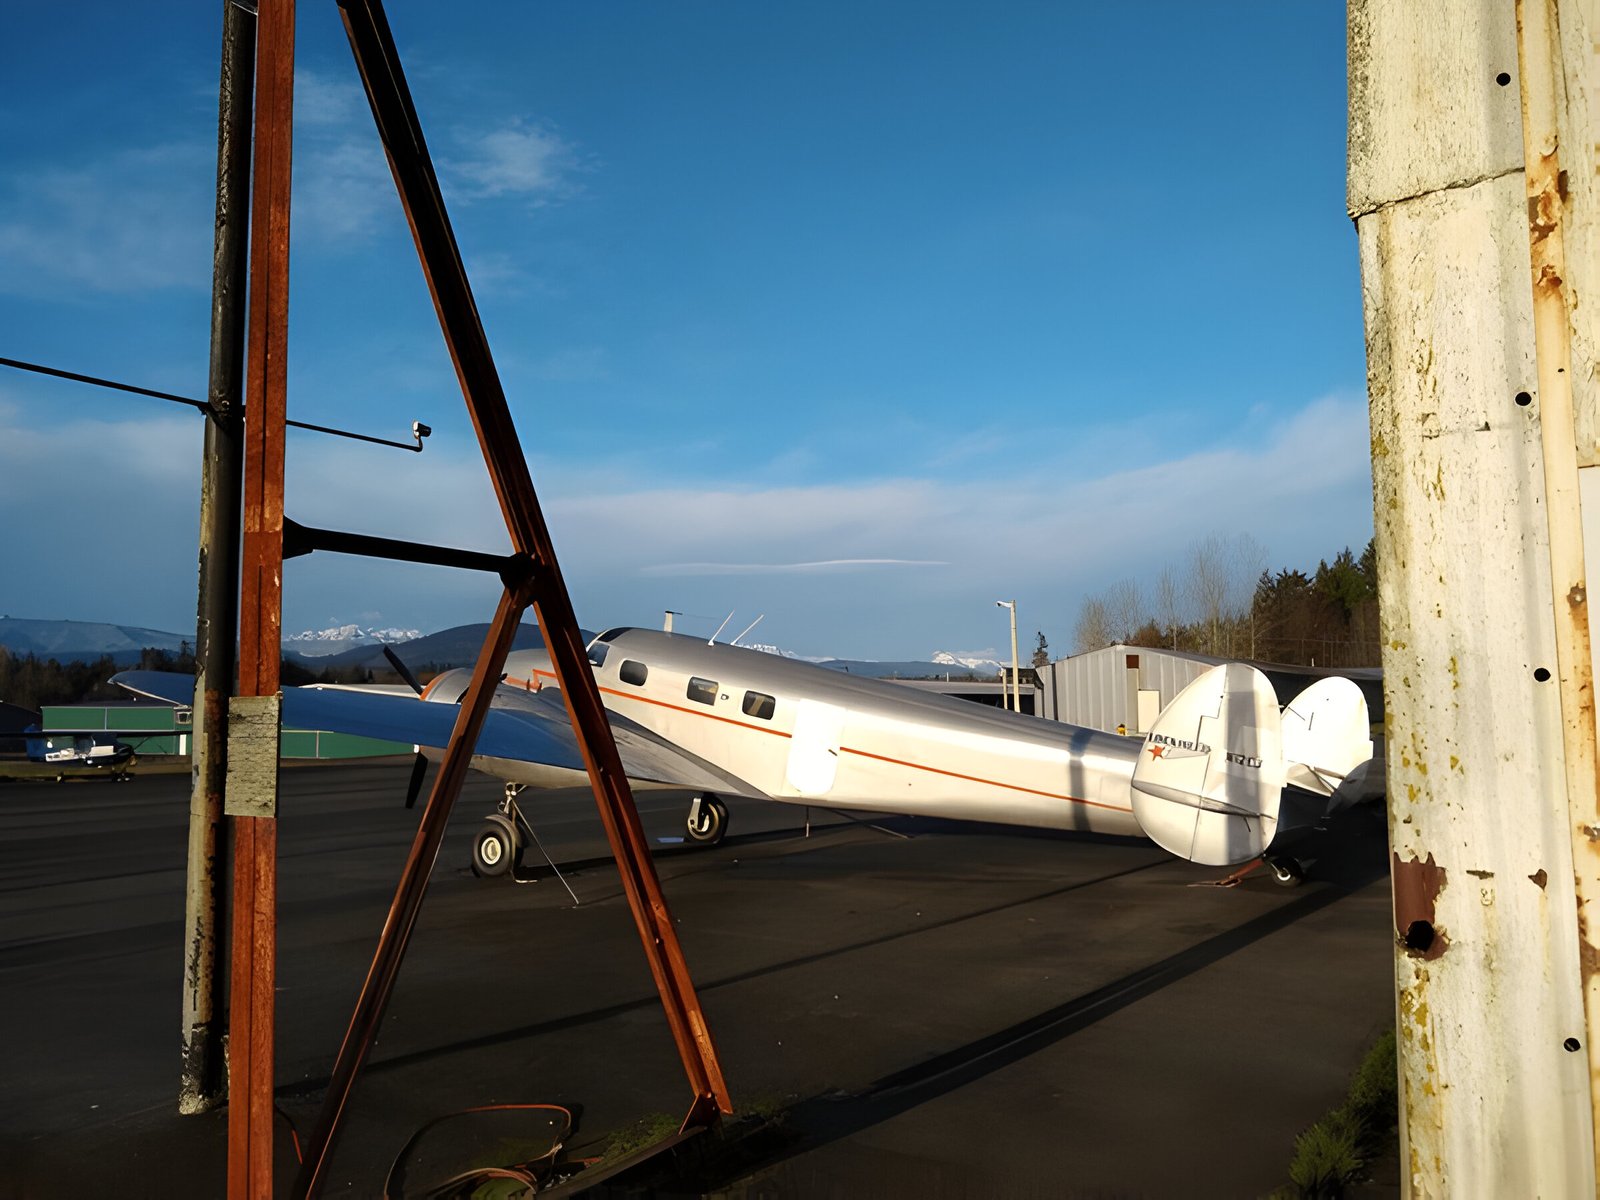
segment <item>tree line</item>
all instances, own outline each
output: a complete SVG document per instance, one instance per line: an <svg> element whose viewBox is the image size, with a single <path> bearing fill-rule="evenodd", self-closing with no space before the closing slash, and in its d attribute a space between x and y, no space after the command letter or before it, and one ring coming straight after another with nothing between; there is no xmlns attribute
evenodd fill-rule
<svg viewBox="0 0 1600 1200"><path fill-rule="evenodd" d="M1333 667L1379 666L1381 659L1375 546L1370 541L1358 557L1347 547L1309 573L1294 568L1269 569L1266 549L1248 533L1229 539L1216 534L1193 546L1181 566L1165 566L1148 591L1133 579L1123 580L1083 602L1075 628L1076 651L1081 653L1118 643L1201 653L1217 657Z"/></svg>
<svg viewBox="0 0 1600 1200"><path fill-rule="evenodd" d="M119 663L108 655L89 661L67 661L15 653L0 645L0 700L37 712L44 706L79 704L85 702L129 699L129 694L107 681L121 670L138 669L195 674L197 665L189 643L184 642L177 653L155 649L144 649L136 663ZM289 659L281 663L282 684L400 682L396 674L351 666L325 668L317 673Z"/></svg>

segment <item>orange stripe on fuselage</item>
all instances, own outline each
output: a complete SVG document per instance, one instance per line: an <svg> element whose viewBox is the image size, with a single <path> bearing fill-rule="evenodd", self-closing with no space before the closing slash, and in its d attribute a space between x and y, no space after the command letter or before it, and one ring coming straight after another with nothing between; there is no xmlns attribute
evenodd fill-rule
<svg viewBox="0 0 1600 1200"><path fill-rule="evenodd" d="M956 772L924 764L894 758L850 747L841 746L840 751L890 764L948 777L1111 811L1131 813L1131 807L1124 807ZM660 707L673 711L722 722L736 727L792 739L792 734L783 730L755 725L631 692L602 686L598 689L603 693Z"/></svg>
<svg viewBox="0 0 1600 1200"><path fill-rule="evenodd" d="M1085 799L961 773L877 754L856 748L841 746L840 751L887 763L958 779L1049 798L1062 800L1087 806L1122 812L1132 812L1131 808L1126 808Z"/></svg>
<svg viewBox="0 0 1600 1200"><path fill-rule="evenodd" d="M599 689L602 693L657 706L673 711L726 723L736 727L784 738L791 738L792 734L779 729L755 725L709 712L689 708L638 694L601 686Z"/></svg>

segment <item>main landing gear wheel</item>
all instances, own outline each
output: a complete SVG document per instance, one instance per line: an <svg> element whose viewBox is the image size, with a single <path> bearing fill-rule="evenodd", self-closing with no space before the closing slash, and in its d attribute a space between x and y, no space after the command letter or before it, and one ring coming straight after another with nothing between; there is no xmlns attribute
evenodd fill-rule
<svg viewBox="0 0 1600 1200"><path fill-rule="evenodd" d="M713 846L719 844L725 835L728 822L728 812L725 804L715 796L707 794L697 798L691 805L686 824L686 831L689 841L700 845Z"/></svg>
<svg viewBox="0 0 1600 1200"><path fill-rule="evenodd" d="M1299 862L1292 858L1274 858L1266 861L1272 875L1273 881L1279 885L1288 888L1296 887L1303 883L1305 878L1305 870Z"/></svg>
<svg viewBox="0 0 1600 1200"><path fill-rule="evenodd" d="M478 877L495 877L508 873L518 857L518 847L511 831L498 822L491 822L484 825L475 836L472 849L472 870Z"/></svg>

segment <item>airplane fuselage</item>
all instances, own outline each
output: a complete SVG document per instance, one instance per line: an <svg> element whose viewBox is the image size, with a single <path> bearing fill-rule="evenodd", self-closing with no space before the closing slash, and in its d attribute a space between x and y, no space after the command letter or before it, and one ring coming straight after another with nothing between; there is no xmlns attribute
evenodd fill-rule
<svg viewBox="0 0 1600 1200"><path fill-rule="evenodd" d="M1142 833L1130 807L1129 784L1141 741L995 709L772 655L677 634L630 628L603 632L590 649L596 679L607 707L699 757L715 763L777 800L810 806L907 813L1056 829L1135 835ZM533 688L553 682L547 659L539 652L519 652L507 660L507 685Z"/></svg>

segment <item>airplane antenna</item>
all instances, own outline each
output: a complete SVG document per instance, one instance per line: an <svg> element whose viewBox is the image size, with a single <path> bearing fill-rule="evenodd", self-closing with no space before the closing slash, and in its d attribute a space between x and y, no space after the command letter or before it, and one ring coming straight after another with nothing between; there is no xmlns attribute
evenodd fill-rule
<svg viewBox="0 0 1600 1200"><path fill-rule="evenodd" d="M673 618L677 615L682 615L682 613L675 610L664 610L664 620L663 631L669 633L673 632Z"/></svg>
<svg viewBox="0 0 1600 1200"><path fill-rule="evenodd" d="M764 612L753 621L738 635L731 641L731 645L737 646L743 637L747 635L764 617Z"/></svg>
<svg viewBox="0 0 1600 1200"><path fill-rule="evenodd" d="M715 644L715 639L732 619L736 610L732 610L719 626L708 641L708 645Z"/></svg>

